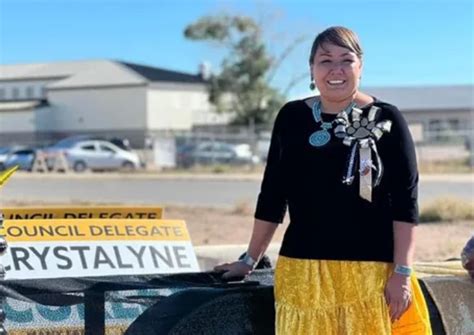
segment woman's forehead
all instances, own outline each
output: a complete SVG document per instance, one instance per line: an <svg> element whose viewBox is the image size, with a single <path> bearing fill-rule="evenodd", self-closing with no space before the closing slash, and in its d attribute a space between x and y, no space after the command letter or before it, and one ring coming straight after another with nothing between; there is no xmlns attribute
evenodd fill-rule
<svg viewBox="0 0 474 335"><path fill-rule="evenodd" d="M352 55L356 56L356 54L348 48L343 47L330 43L323 43L317 48L316 55L320 56L324 55L335 56L339 56Z"/></svg>

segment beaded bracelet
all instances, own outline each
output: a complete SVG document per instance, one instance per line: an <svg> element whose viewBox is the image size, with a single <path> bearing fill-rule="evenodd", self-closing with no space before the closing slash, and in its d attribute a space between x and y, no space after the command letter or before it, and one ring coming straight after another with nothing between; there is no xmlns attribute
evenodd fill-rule
<svg viewBox="0 0 474 335"><path fill-rule="evenodd" d="M395 266L394 272L398 274L406 276L410 276L412 274L413 270L411 267L397 264Z"/></svg>

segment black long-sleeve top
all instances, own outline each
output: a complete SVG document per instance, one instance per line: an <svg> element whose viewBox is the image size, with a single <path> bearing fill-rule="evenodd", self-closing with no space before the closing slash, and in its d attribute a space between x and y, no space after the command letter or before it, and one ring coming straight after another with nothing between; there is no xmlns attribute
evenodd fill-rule
<svg viewBox="0 0 474 335"><path fill-rule="evenodd" d="M384 173L380 185L372 189L372 202L362 199L359 194L358 172L353 184L349 186L342 183L342 178L345 172L350 151L350 147L343 144L341 139L335 137L331 130L331 141L322 147L312 147L308 140L311 134L320 129L313 118L311 109L303 99L287 103L278 114L274 125L267 163L256 208L255 218L276 223L282 223L288 206L290 222L284 237L280 254L288 257L310 259L376 261L393 262L393 220L416 224L418 220L417 193L418 175L414 145L405 120L396 107L378 100L362 108L365 117L373 104L381 108L376 121L392 120L391 132L384 134L380 140L376 142L378 151L384 166ZM323 120L330 123L336 115L323 113Z"/></svg>

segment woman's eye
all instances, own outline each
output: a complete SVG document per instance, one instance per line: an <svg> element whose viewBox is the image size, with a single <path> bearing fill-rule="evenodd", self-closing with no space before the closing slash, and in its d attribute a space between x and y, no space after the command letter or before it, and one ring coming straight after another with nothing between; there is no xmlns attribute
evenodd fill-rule
<svg viewBox="0 0 474 335"><path fill-rule="evenodd" d="M326 64L332 62L329 60L323 60L319 63L324 64Z"/></svg>
<svg viewBox="0 0 474 335"><path fill-rule="evenodd" d="M351 64L355 61L351 59L347 59L343 61L344 63Z"/></svg>

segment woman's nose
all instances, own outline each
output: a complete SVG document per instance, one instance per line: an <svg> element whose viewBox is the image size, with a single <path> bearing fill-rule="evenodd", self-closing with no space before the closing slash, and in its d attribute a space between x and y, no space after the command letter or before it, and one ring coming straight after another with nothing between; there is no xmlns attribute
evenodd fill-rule
<svg viewBox="0 0 474 335"><path fill-rule="evenodd" d="M335 62L332 64L331 71L334 72L343 72L344 67L344 63L342 62Z"/></svg>

